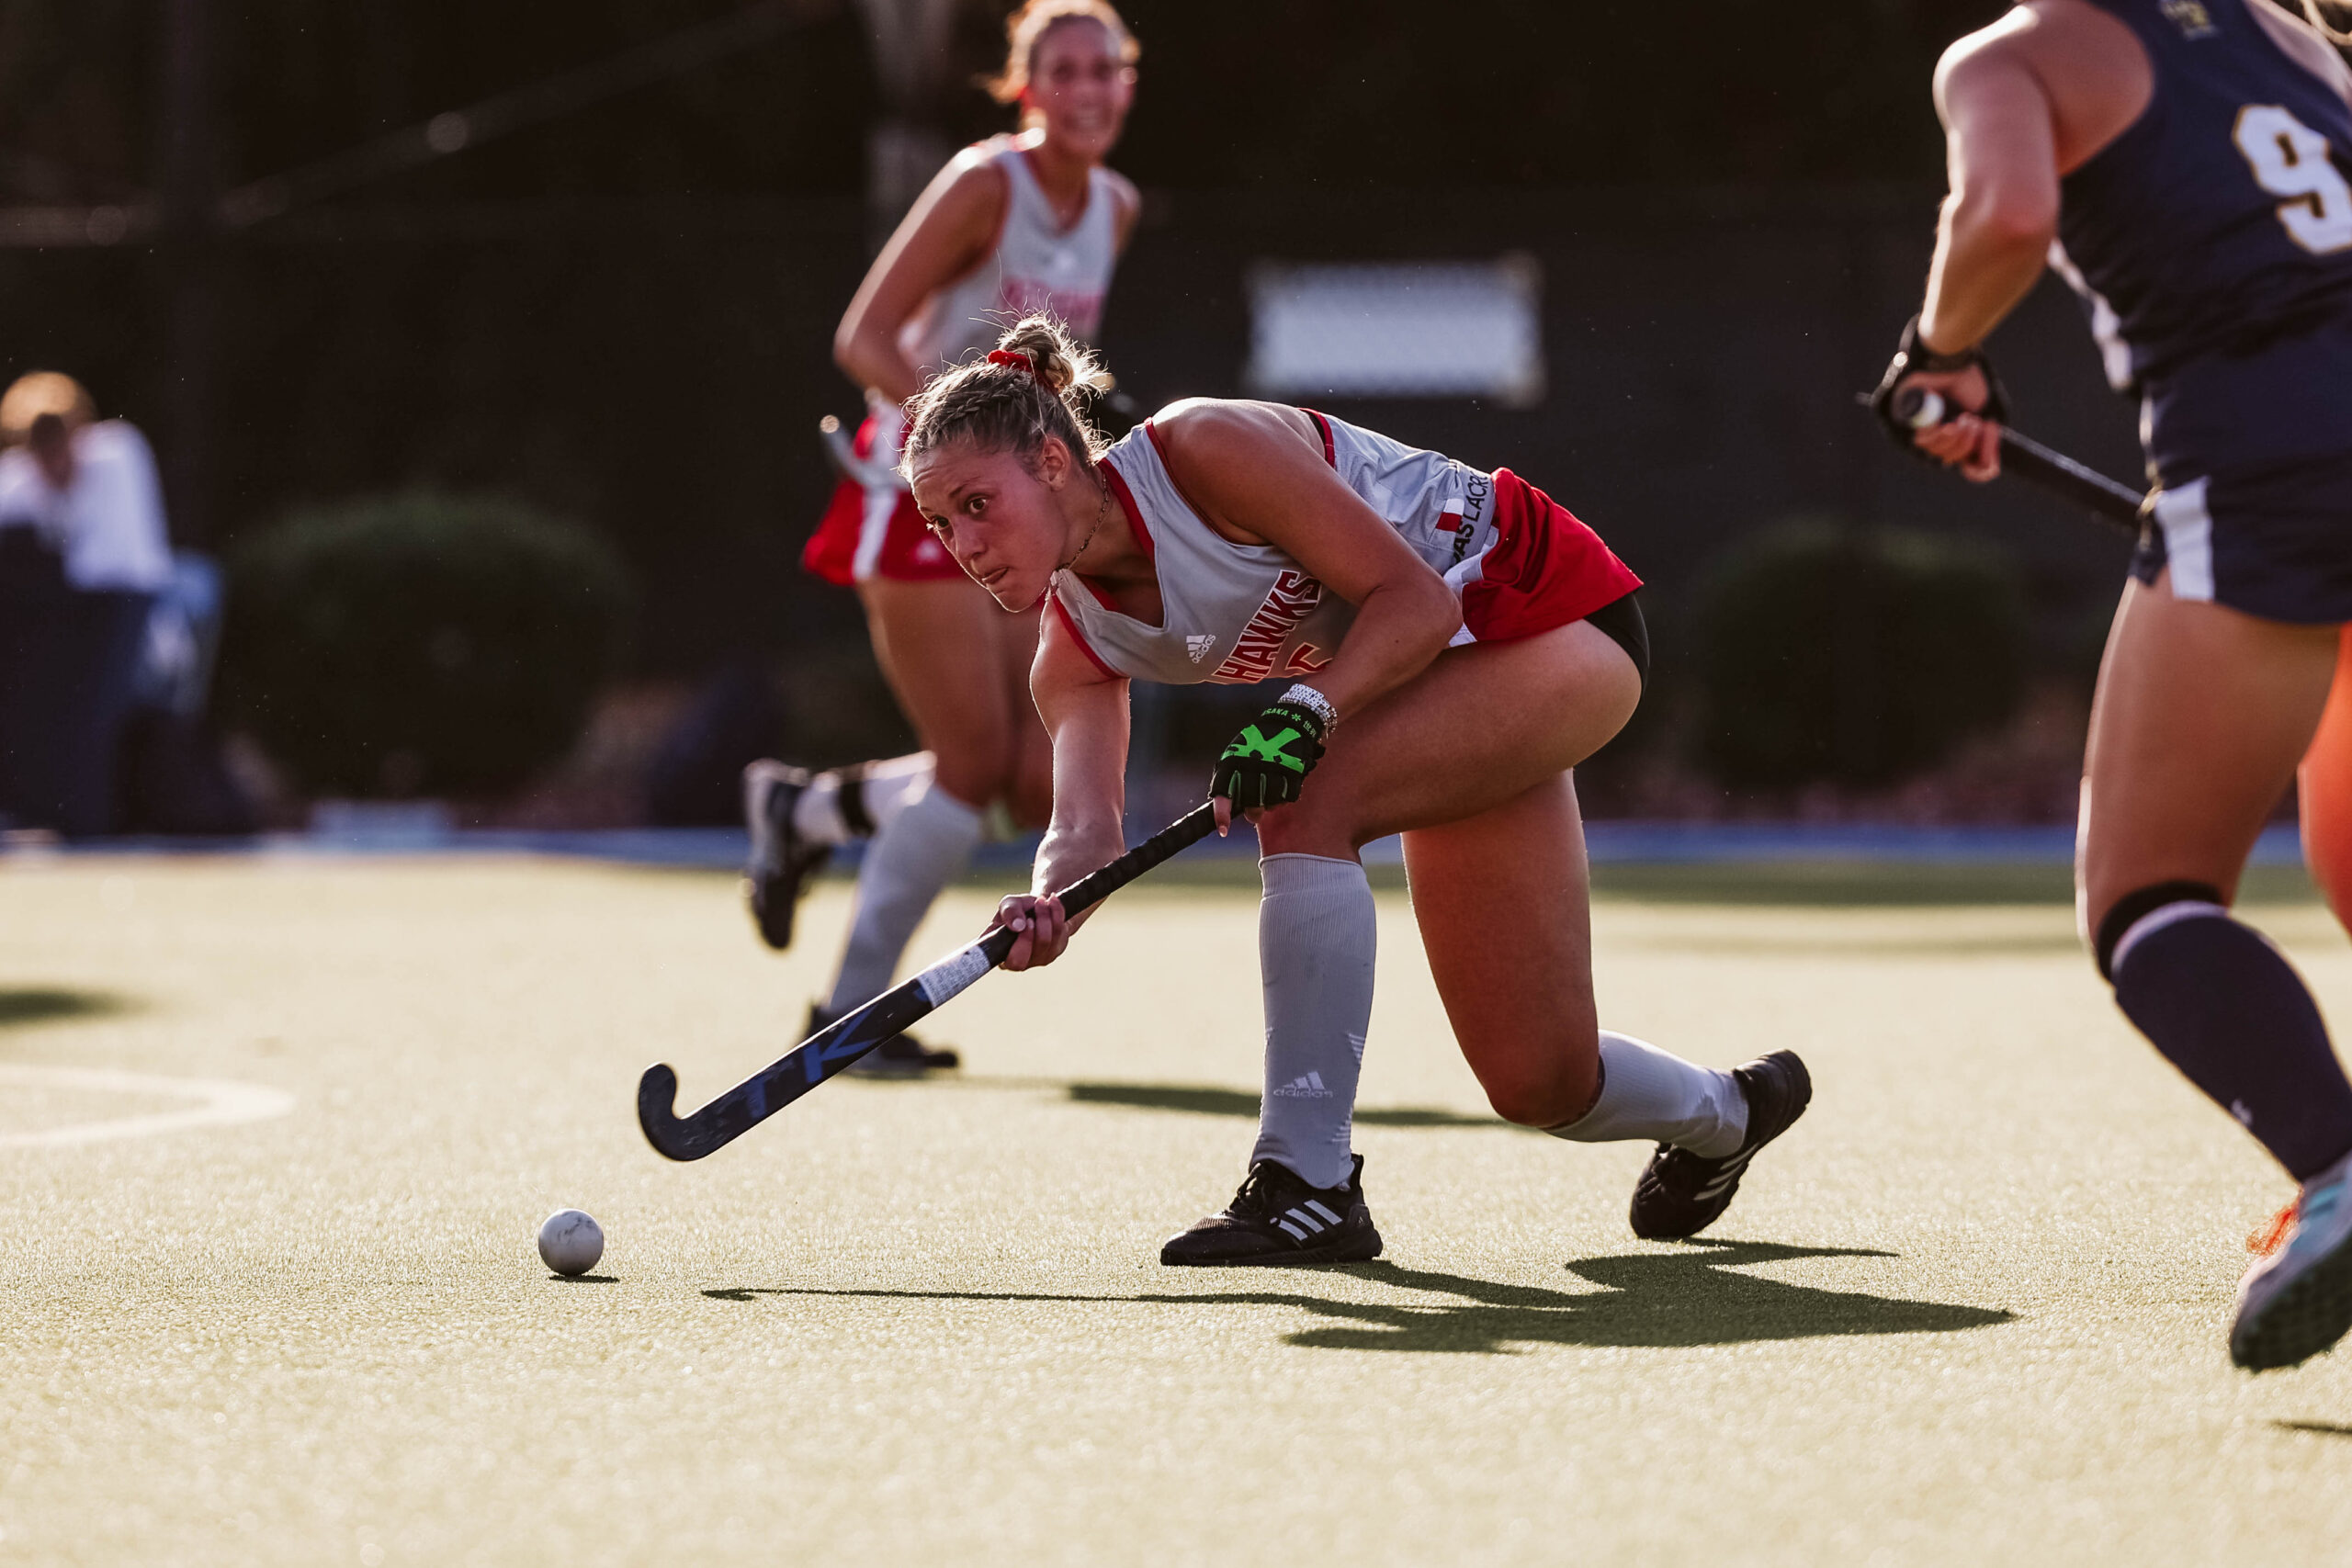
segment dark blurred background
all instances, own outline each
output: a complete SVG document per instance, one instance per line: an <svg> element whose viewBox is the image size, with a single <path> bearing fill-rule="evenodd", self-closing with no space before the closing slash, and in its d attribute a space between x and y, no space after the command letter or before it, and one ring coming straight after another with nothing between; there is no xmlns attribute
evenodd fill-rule
<svg viewBox="0 0 2352 1568"><path fill-rule="evenodd" d="M296 513L384 491L492 492L579 524L617 550L636 607L616 687L578 755L486 813L624 821L648 809L634 769L716 674L751 671L775 692L775 748L819 762L900 745L852 595L801 576L795 560L833 481L810 427L859 400L829 361L831 331L916 169L1008 121L972 84L1001 52L1002 0L964 6L922 81L876 71L865 8L825 0L587 0L563 7L497 0L10 0L0 27L0 367L66 369L155 442L178 542L231 556ZM1482 466L1510 465L1561 496L1645 577L1661 662L1654 703L1587 782L1599 812L2063 818L2097 633L2119 584L2123 546L2013 482L1979 492L1900 457L1855 407L1919 295L1943 175L1928 73L1944 45L2005 9L1998 0L1818 0L1807 6L1284 0L1253 6L1136 0L1125 10L1143 45L1140 97L1114 163L1147 192L1146 215L1113 290L1102 346L1125 389L1144 402L1238 391L1250 333L1245 278L1260 261L1533 257L1541 267L1548 391L1532 408L1456 400L1332 400L1330 411ZM1973 742L1868 765L1746 769L1710 739L1700 615L1761 531L1805 518L1835 538L1897 527L1966 539L2014 594L2013 690ZM2137 472L2132 409L2106 389L2073 302L2047 285L1993 341L2022 427L2127 479ZM1209 694L1162 705L1155 746L1183 763ZM1838 640L1865 666L1871 645L1838 631L1836 607L1761 636Z"/></svg>

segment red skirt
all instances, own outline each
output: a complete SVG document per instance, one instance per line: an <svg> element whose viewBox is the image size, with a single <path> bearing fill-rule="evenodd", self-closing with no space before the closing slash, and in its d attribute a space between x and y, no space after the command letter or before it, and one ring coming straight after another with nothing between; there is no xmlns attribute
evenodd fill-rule
<svg viewBox="0 0 2352 1568"><path fill-rule="evenodd" d="M1478 560L1478 576L1462 584L1464 627L1471 639L1481 642L1509 641L1531 637L1582 619L1639 588L1643 584L1592 530L1548 495L1506 468L1494 472L1497 537Z"/></svg>
<svg viewBox="0 0 2352 1568"><path fill-rule="evenodd" d="M871 577L901 581L922 581L960 578L965 575L949 552L931 532L906 490L896 487L870 490L845 477L839 484L817 528L803 548L802 568L821 580L846 587ZM861 457L871 455L876 432L870 418L855 432L854 449Z"/></svg>

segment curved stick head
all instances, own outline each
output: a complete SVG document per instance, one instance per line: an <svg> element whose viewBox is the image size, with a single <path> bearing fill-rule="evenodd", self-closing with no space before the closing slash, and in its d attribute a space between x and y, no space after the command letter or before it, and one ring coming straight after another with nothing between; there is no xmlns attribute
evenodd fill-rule
<svg viewBox="0 0 2352 1568"><path fill-rule="evenodd" d="M673 1111L678 1084L674 1070L665 1063L651 1065L641 1077L638 1096L638 1112L641 1129L656 1151L675 1161L696 1157L696 1152L690 1150L683 1124Z"/></svg>

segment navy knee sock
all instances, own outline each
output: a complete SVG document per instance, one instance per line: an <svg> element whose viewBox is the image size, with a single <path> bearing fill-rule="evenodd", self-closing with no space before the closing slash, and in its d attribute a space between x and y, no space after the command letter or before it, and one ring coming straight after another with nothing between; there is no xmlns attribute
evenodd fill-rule
<svg viewBox="0 0 2352 1568"><path fill-rule="evenodd" d="M2118 1005L2160 1052L2211 1100L2231 1112L2300 1182L2352 1151L2352 1091L2312 998L2289 963L2267 941L2211 903L2175 903L2143 917L2118 943L2113 979Z"/></svg>

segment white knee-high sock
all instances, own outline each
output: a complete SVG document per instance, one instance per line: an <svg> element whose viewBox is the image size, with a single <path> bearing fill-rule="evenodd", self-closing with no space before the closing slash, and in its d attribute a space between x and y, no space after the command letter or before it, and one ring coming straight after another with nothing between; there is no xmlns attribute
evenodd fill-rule
<svg viewBox="0 0 2352 1568"><path fill-rule="evenodd" d="M1679 1145L1704 1157L1720 1158L1735 1152L1747 1134L1747 1098L1730 1073L1697 1066L1631 1036L1602 1030L1599 1039L1603 1084L1596 1105L1580 1119L1545 1130L1555 1136L1582 1142L1637 1140Z"/></svg>
<svg viewBox="0 0 2352 1568"><path fill-rule="evenodd" d="M1260 1133L1251 1158L1277 1160L1319 1189L1342 1186L1351 1176L1351 1121L1374 993L1376 912L1365 873L1358 862L1293 853L1268 855L1261 861L1261 953L1266 1040L1265 1074Z"/></svg>
<svg viewBox="0 0 2352 1568"><path fill-rule="evenodd" d="M836 1014L861 1005L888 989L908 941L945 884L961 872L982 834L983 814L941 789L929 788L899 808L888 826L877 832L861 867L854 917L847 947L827 1010Z"/></svg>
<svg viewBox="0 0 2352 1568"><path fill-rule="evenodd" d="M907 807L928 791L935 773L933 754L925 751L815 774L795 803L793 812L794 831L808 841L838 844L882 831ZM855 796L856 809L844 810L844 791Z"/></svg>

